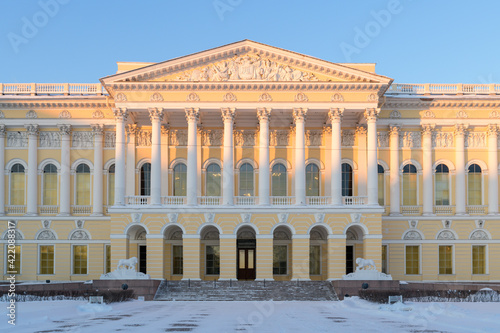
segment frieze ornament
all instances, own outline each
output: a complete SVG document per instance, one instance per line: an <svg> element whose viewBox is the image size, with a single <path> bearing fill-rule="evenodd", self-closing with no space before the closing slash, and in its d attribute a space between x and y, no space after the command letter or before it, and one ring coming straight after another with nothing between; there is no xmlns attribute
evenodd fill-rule
<svg viewBox="0 0 500 333"><path fill-rule="evenodd" d="M431 118L435 118L435 114L431 111L429 110L427 110L423 112L422 117L423 118L427 118L427 119Z"/></svg>
<svg viewBox="0 0 500 333"><path fill-rule="evenodd" d="M0 119L6 118L5 117L5 116L3 112L3 111L0 110Z"/></svg>
<svg viewBox="0 0 500 333"><path fill-rule="evenodd" d="M59 118L64 119L70 119L72 117L70 112L66 110L62 111L59 115Z"/></svg>
<svg viewBox="0 0 500 333"><path fill-rule="evenodd" d="M136 134L136 146L141 147L148 147L152 146L152 132L147 130L142 130L141 128Z"/></svg>
<svg viewBox="0 0 500 333"><path fill-rule="evenodd" d="M420 233L414 230L410 230L412 231L408 231L404 236L404 240L422 240L422 238Z"/></svg>
<svg viewBox="0 0 500 333"><path fill-rule="evenodd" d="M419 132L401 132L399 135L399 147L406 148L417 148L421 147L421 133Z"/></svg>
<svg viewBox="0 0 500 333"><path fill-rule="evenodd" d="M486 147L486 133L482 132L467 132L465 137L465 141L464 143L466 148L482 148Z"/></svg>
<svg viewBox="0 0 500 333"><path fill-rule="evenodd" d="M196 93L192 92L190 93L189 93L186 99L186 101L191 102L196 102L200 101L200 97Z"/></svg>
<svg viewBox="0 0 500 333"><path fill-rule="evenodd" d="M344 99L343 95L339 93L334 93L336 94L332 95L331 100L333 102L343 102L344 100Z"/></svg>
<svg viewBox="0 0 500 333"><path fill-rule="evenodd" d="M470 237L471 240L489 240L488 234L485 231L481 230L477 230L473 232Z"/></svg>
<svg viewBox="0 0 500 333"><path fill-rule="evenodd" d="M234 121L235 113L236 109L234 108L221 108L221 112L222 120L225 121Z"/></svg>
<svg viewBox="0 0 500 333"><path fill-rule="evenodd" d="M272 98L270 94L268 93L262 93L259 97L259 102L272 102L273 99Z"/></svg>
<svg viewBox="0 0 500 333"><path fill-rule="evenodd" d="M270 146L288 146L289 142L290 131L288 130L271 130L270 133Z"/></svg>
<svg viewBox="0 0 500 333"><path fill-rule="evenodd" d="M322 131L320 130L309 130L305 131L305 142L306 146L321 146L322 144Z"/></svg>
<svg viewBox="0 0 500 333"><path fill-rule="evenodd" d="M179 130L175 129L177 130L170 130L169 133L169 144L173 146L187 146L187 138L188 140L187 131L185 130Z"/></svg>
<svg viewBox="0 0 500 333"><path fill-rule="evenodd" d="M44 230L40 232L37 237L37 240L55 240L56 238L55 234L50 230Z"/></svg>
<svg viewBox="0 0 500 333"><path fill-rule="evenodd" d="M153 102L160 102L164 101L163 96L159 93L155 92L157 93L152 94L150 98L150 101Z"/></svg>
<svg viewBox="0 0 500 333"><path fill-rule="evenodd" d="M118 93L115 97L115 102L123 102L127 101L127 98L125 94L123 93Z"/></svg>
<svg viewBox="0 0 500 333"><path fill-rule="evenodd" d="M237 98L233 93L229 92L227 93L223 96L223 102L236 102L237 100Z"/></svg>
<svg viewBox="0 0 500 333"><path fill-rule="evenodd" d="M92 118L96 119L100 119L104 118L104 113L100 110L95 110L92 114Z"/></svg>
<svg viewBox="0 0 500 333"><path fill-rule="evenodd" d="M26 130L28 136L37 136L39 133L39 125L37 124L29 124L24 126Z"/></svg>
<svg viewBox="0 0 500 333"><path fill-rule="evenodd" d="M307 95L301 92L300 92L295 95L294 100L296 102L305 102L309 101L309 99Z"/></svg>
<svg viewBox="0 0 500 333"><path fill-rule="evenodd" d="M25 118L30 119L36 119L38 118L37 113L33 110L31 110L26 113Z"/></svg>
<svg viewBox="0 0 500 333"><path fill-rule="evenodd" d="M26 147L28 146L27 133L28 132L20 132L16 131L16 132L9 131L8 133L7 131L7 147L14 147L21 148Z"/></svg>
<svg viewBox="0 0 500 333"><path fill-rule="evenodd" d="M388 147L389 147L389 133L387 132L378 132L377 135L377 144L379 148Z"/></svg>
<svg viewBox="0 0 500 333"><path fill-rule="evenodd" d="M392 119L401 119L402 115L401 114L398 110L394 110L391 112L389 117Z"/></svg>
<svg viewBox="0 0 500 333"><path fill-rule="evenodd" d="M352 130L342 130L341 133L341 146L345 147L354 146L355 140L355 132Z"/></svg>
<svg viewBox="0 0 500 333"><path fill-rule="evenodd" d="M204 130L202 133L202 141L204 146L221 146L223 141L223 131L221 130Z"/></svg>
<svg viewBox="0 0 500 333"><path fill-rule="evenodd" d="M339 122L343 119L342 118L344 112L344 108L330 108L329 113L328 111L328 116L333 124L333 122Z"/></svg>
<svg viewBox="0 0 500 333"><path fill-rule="evenodd" d="M89 131L73 131L72 134L72 147L77 148L93 148L93 133Z"/></svg>
<svg viewBox="0 0 500 333"><path fill-rule="evenodd" d="M436 131L432 133L432 146L436 148L450 148L454 146L454 134L451 132L446 132Z"/></svg>
<svg viewBox="0 0 500 333"><path fill-rule="evenodd" d="M234 133L233 134L235 146L255 146L256 142L255 138L256 136L256 131L254 130L236 130L232 132Z"/></svg>
<svg viewBox="0 0 500 333"><path fill-rule="evenodd" d="M39 147L42 148L57 148L61 147L61 136L60 132L57 132L52 131L48 132L40 132L39 137Z"/></svg>
<svg viewBox="0 0 500 333"><path fill-rule="evenodd" d="M498 111L494 110L490 112L489 117L489 118L493 119L498 118L500 118L500 113Z"/></svg>
<svg viewBox="0 0 500 333"><path fill-rule="evenodd" d="M104 148L115 148L116 144L116 132L105 132L104 139Z"/></svg>
<svg viewBox="0 0 500 333"><path fill-rule="evenodd" d="M187 71L176 77L176 80L183 81L215 81L250 80L279 81L319 81L314 75L291 67L287 65L280 64L268 59L246 55L247 56L235 56L234 58L200 68L191 71Z"/></svg>
<svg viewBox="0 0 500 333"><path fill-rule="evenodd" d="M193 121L197 122L199 118L199 109L197 108L185 108L186 119L188 123Z"/></svg>
<svg viewBox="0 0 500 333"><path fill-rule="evenodd" d="M457 118L468 118L468 114L463 110L461 110L457 112L456 117Z"/></svg>
<svg viewBox="0 0 500 333"><path fill-rule="evenodd" d="M449 230L444 230L440 232L437 237L438 240L454 240L456 239L454 233Z"/></svg>
<svg viewBox="0 0 500 333"><path fill-rule="evenodd" d="M72 240L88 240L89 238L88 234L84 231L82 230L78 230L74 232L73 232L70 238Z"/></svg>
<svg viewBox="0 0 500 333"><path fill-rule="evenodd" d="M367 101L371 102L375 102L378 101L378 95L374 93L372 93L368 95L367 100Z"/></svg>

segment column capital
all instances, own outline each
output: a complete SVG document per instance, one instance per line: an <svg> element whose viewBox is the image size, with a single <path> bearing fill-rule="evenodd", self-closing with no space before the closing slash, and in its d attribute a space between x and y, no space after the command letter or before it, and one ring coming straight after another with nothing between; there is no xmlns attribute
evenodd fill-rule
<svg viewBox="0 0 500 333"><path fill-rule="evenodd" d="M468 128L468 124L456 124L455 127L454 132L455 136L460 135L465 135L466 132Z"/></svg>
<svg viewBox="0 0 500 333"><path fill-rule="evenodd" d="M70 135L71 131L71 125L67 124L59 124L57 126L60 131L61 135Z"/></svg>
<svg viewBox="0 0 500 333"><path fill-rule="evenodd" d="M104 132L104 125L100 124L91 124L92 131L94 136L102 136Z"/></svg>
<svg viewBox="0 0 500 333"><path fill-rule="evenodd" d="M0 124L0 137L5 137L6 131L6 126L4 124Z"/></svg>
<svg viewBox="0 0 500 333"><path fill-rule="evenodd" d="M167 135L169 134L170 126L169 124L163 124L161 127L161 134L163 135Z"/></svg>
<svg viewBox="0 0 500 333"><path fill-rule="evenodd" d="M332 127L327 125L324 125L323 128L322 127L324 133L328 133L328 134L332 133Z"/></svg>
<svg viewBox="0 0 500 333"><path fill-rule="evenodd" d="M306 119L306 115L308 110L307 108L294 108L293 111L293 116L294 122L302 121L303 123Z"/></svg>
<svg viewBox="0 0 500 333"><path fill-rule="evenodd" d="M365 117L368 123L369 122L376 121L379 113L380 113L380 108L366 108L364 114Z"/></svg>
<svg viewBox="0 0 500 333"><path fill-rule="evenodd" d="M158 108L154 107L152 108L148 108L148 110L151 122L157 121L161 121L160 122L163 120L164 114L163 108Z"/></svg>
<svg viewBox="0 0 500 333"><path fill-rule="evenodd" d="M344 112L344 108L330 108L329 113L328 111L328 116L332 123L336 122L340 122L342 119L343 114Z"/></svg>
<svg viewBox="0 0 500 333"><path fill-rule="evenodd" d="M225 107L226 108L221 108L222 118L224 122L227 121L231 121L231 123L234 119L235 114L236 110L235 108L231 108Z"/></svg>
<svg viewBox="0 0 500 333"><path fill-rule="evenodd" d="M31 135L38 136L39 132L39 125L37 124L28 124L24 126L29 136Z"/></svg>
<svg viewBox="0 0 500 333"><path fill-rule="evenodd" d="M267 108L261 107L263 108L257 108L257 116L259 120L259 122L263 120L265 120L269 121L271 116L271 108Z"/></svg>
<svg viewBox="0 0 500 333"><path fill-rule="evenodd" d="M186 119L188 123L190 122L194 122L199 120L199 108L185 108Z"/></svg>
<svg viewBox="0 0 500 333"><path fill-rule="evenodd" d="M389 127L389 134L392 135L399 135L399 130L400 132L401 126L398 124L390 124Z"/></svg>
<svg viewBox="0 0 500 333"><path fill-rule="evenodd" d="M489 124L487 130L487 131L488 136L498 136L499 130L499 129L498 125L494 124Z"/></svg>
<svg viewBox="0 0 500 333"><path fill-rule="evenodd" d="M358 125L355 130L356 134L359 135L366 135L367 133L367 129L365 125Z"/></svg>
<svg viewBox="0 0 500 333"><path fill-rule="evenodd" d="M435 127L435 124L423 124L422 127L422 135L431 135Z"/></svg>
<svg viewBox="0 0 500 333"><path fill-rule="evenodd" d="M139 128L137 124L135 123L133 124L128 124L126 127L126 132L129 137L133 135L134 137L139 132Z"/></svg>
<svg viewBox="0 0 500 333"><path fill-rule="evenodd" d="M127 108L113 108L112 110L116 121L120 120L124 121L126 120L128 116L128 112Z"/></svg>

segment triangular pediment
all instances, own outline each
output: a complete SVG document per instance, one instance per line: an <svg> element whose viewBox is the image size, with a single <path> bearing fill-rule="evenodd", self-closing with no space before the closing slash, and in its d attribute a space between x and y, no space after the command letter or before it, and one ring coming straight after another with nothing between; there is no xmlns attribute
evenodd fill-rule
<svg viewBox="0 0 500 333"><path fill-rule="evenodd" d="M233 81L237 82L248 81L278 82L341 82L390 84L392 79L377 74L351 67L326 61L305 55L247 40L242 41L155 64L147 64L143 67L138 68L112 75L101 79L104 85L129 82L216 82Z"/></svg>

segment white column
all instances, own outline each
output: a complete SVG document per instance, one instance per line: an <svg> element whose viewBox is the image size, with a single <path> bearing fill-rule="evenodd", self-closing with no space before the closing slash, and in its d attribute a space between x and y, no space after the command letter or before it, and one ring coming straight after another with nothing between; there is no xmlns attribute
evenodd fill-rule
<svg viewBox="0 0 500 333"><path fill-rule="evenodd" d="M432 132L434 125L426 124L422 126L422 138L423 160L423 215L433 215L433 174L432 151Z"/></svg>
<svg viewBox="0 0 500 333"><path fill-rule="evenodd" d="M5 167L5 153L4 155L5 149L5 125L1 124L0 125L0 216L6 215L5 214L5 171L4 173Z"/></svg>
<svg viewBox="0 0 500 333"><path fill-rule="evenodd" d="M368 199L368 205L378 205L378 171L377 148L377 128L376 124L377 116L379 110L372 108L366 109L365 114L368 126L367 133L367 139L368 143L367 147L368 151L367 163L368 167L367 174L368 181L367 185Z"/></svg>
<svg viewBox="0 0 500 333"><path fill-rule="evenodd" d="M358 191L357 196L367 196L367 151L366 153L367 144L366 142L367 128L363 125L356 127L357 146L358 152L358 160L357 183Z"/></svg>
<svg viewBox="0 0 500 333"><path fill-rule="evenodd" d="M223 178L222 176L223 187L222 191L223 195L223 205L234 205L234 159L233 154L234 150L233 141L233 124L235 112L235 108L222 108L221 111L224 124L224 133L223 142L224 146L223 151Z"/></svg>
<svg viewBox="0 0 500 333"><path fill-rule="evenodd" d="M341 144L341 121L344 110L345 109L333 108L329 110L329 115L331 122L332 129L331 172L331 183L332 205L342 205L342 176L341 161L342 157Z"/></svg>
<svg viewBox="0 0 500 333"><path fill-rule="evenodd" d="M125 132L125 123L127 116L127 108L114 108L113 110L115 118L116 126L115 162L115 206L125 206L125 185L126 181L125 176L125 151L126 147Z"/></svg>
<svg viewBox="0 0 500 333"><path fill-rule="evenodd" d="M259 205L270 205L270 172L269 149L269 124L271 112L271 108L257 108L257 116L259 120Z"/></svg>
<svg viewBox="0 0 500 333"><path fill-rule="evenodd" d="M187 205L197 205L197 195L198 191L197 176L197 154L197 125L199 117L199 108L186 108L185 111L188 124L188 137L187 170L187 191Z"/></svg>
<svg viewBox="0 0 500 333"><path fill-rule="evenodd" d="M103 216L103 150L103 125L95 124L90 126L92 127L94 138L94 164L93 187L93 216Z"/></svg>
<svg viewBox="0 0 500 333"><path fill-rule="evenodd" d="M305 124L307 109L303 108L295 108L293 111L293 116L295 124L295 167L295 205L306 205L306 186L305 163Z"/></svg>
<svg viewBox="0 0 500 333"><path fill-rule="evenodd" d="M462 124L456 124L455 129L455 146L456 174L456 196L455 194L456 200L455 204L456 208L455 211L456 215L466 215L466 202L465 173L464 138L466 127Z"/></svg>
<svg viewBox="0 0 500 333"><path fill-rule="evenodd" d="M399 133L400 127L397 125L390 125L390 216L400 216L400 186L399 163Z"/></svg>
<svg viewBox="0 0 500 333"><path fill-rule="evenodd" d="M162 126L161 131L161 161L162 159L161 166L162 171L161 176L161 196L168 196L168 192L169 160L169 128L168 124Z"/></svg>
<svg viewBox="0 0 500 333"><path fill-rule="evenodd" d="M152 161L151 166L151 205L155 205L157 206L161 205L161 172L162 174L161 165L161 122L163 118L163 108L149 108L149 112L152 125L152 136L151 157Z"/></svg>
<svg viewBox="0 0 500 333"><path fill-rule="evenodd" d="M70 141L71 125L64 124L62 125L58 125L61 135L61 160L60 183L60 199L59 216L69 216L71 212L70 209L70 201L71 197L70 190L71 169L70 152Z"/></svg>
<svg viewBox="0 0 500 333"><path fill-rule="evenodd" d="M488 127L488 170L489 168L488 177L488 215L497 215L499 211L498 202L498 135L498 126L494 124L490 124Z"/></svg>
<svg viewBox="0 0 500 333"><path fill-rule="evenodd" d="M136 136L139 129L138 128L137 124L129 124L126 128L128 138L126 152L126 183L125 196L135 196L136 192L136 181L135 177L136 173L135 171L136 167L136 161L135 157L136 149ZM108 203L108 205L112 205L115 203ZM115 165L115 173L116 171L116 163Z"/></svg>
<svg viewBox="0 0 500 333"><path fill-rule="evenodd" d="M28 172L27 181L28 185L27 190L27 210L26 215L38 215L38 174L37 169L38 163L37 156L38 140L38 136L39 128L37 124L24 125L28 135Z"/></svg>

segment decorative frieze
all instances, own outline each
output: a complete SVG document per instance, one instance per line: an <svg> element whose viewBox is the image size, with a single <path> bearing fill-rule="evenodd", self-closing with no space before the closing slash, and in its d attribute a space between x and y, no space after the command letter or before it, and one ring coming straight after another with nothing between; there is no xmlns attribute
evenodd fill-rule
<svg viewBox="0 0 500 333"><path fill-rule="evenodd" d="M422 240L422 236L421 235L418 231L414 230L407 231L403 238L405 240Z"/></svg>
<svg viewBox="0 0 500 333"><path fill-rule="evenodd" d="M237 101L237 97L233 93L229 92L227 93L223 96L223 102L235 102Z"/></svg>
<svg viewBox="0 0 500 333"><path fill-rule="evenodd" d="M234 142L235 146L255 146L256 144L256 131L254 130L236 130L232 133L234 133Z"/></svg>
<svg viewBox="0 0 500 333"><path fill-rule="evenodd" d="M205 146L221 146L223 141L223 131L221 130L203 130L202 133L202 145Z"/></svg>
<svg viewBox="0 0 500 333"><path fill-rule="evenodd" d="M152 94L150 98L150 101L153 102L160 102L164 101L163 96L159 93L155 92L157 93Z"/></svg>
<svg viewBox="0 0 500 333"><path fill-rule="evenodd" d="M345 147L349 147L354 146L355 140L355 134L354 130L342 130L341 133L341 146Z"/></svg>
<svg viewBox="0 0 500 333"><path fill-rule="evenodd" d="M17 132L19 131L12 132L8 131L10 132L7 132L7 147L14 147L21 148L26 147L28 146L27 133L28 132Z"/></svg>
<svg viewBox="0 0 500 333"><path fill-rule="evenodd" d="M104 135L104 148L115 148L116 144L116 132L105 132Z"/></svg>
<svg viewBox="0 0 500 333"><path fill-rule="evenodd" d="M300 92L295 95L294 100L296 102L305 102L309 101L309 99L307 95L302 92Z"/></svg>
<svg viewBox="0 0 500 333"><path fill-rule="evenodd" d="M405 131L407 132L400 132L399 135L399 147L404 148L417 148L421 147L421 133L419 132L411 132Z"/></svg>
<svg viewBox="0 0 500 333"><path fill-rule="evenodd" d="M339 93L334 93L336 94L332 95L331 100L333 102L343 102L344 100L344 99L343 95Z"/></svg>
<svg viewBox="0 0 500 333"><path fill-rule="evenodd" d="M169 133L170 131L169 145L174 146L187 146L187 131L185 130L180 130L174 129L176 130L170 130Z"/></svg>
<svg viewBox="0 0 500 333"><path fill-rule="evenodd" d="M196 93L192 92L187 96L186 101L191 102L196 102L200 101L200 98Z"/></svg>
<svg viewBox="0 0 500 333"><path fill-rule="evenodd" d="M259 102L272 102L272 96L268 93L262 93L259 97Z"/></svg>
<svg viewBox="0 0 500 333"><path fill-rule="evenodd" d="M61 147L61 136L60 132L50 131L45 132L45 131L39 133L39 147L42 148L57 148Z"/></svg>
<svg viewBox="0 0 500 333"><path fill-rule="evenodd" d="M379 148L389 147L389 142L390 136L389 132L378 132L377 135L377 144Z"/></svg>
<svg viewBox="0 0 500 333"><path fill-rule="evenodd" d="M449 148L454 147L454 135L452 132L448 132L434 131L432 134L432 146L435 148Z"/></svg>
<svg viewBox="0 0 500 333"><path fill-rule="evenodd" d="M390 119L401 119L402 115L401 114L398 110L393 110L390 114Z"/></svg>
<svg viewBox="0 0 500 333"><path fill-rule="evenodd" d="M306 146L321 146L322 144L322 130L306 130L305 133L305 142Z"/></svg>
<svg viewBox="0 0 500 333"><path fill-rule="evenodd" d="M95 119L100 119L104 118L104 114L101 110L97 110L92 113L92 118Z"/></svg>
<svg viewBox="0 0 500 333"><path fill-rule="evenodd" d="M152 144L152 133L150 130L146 130L140 129L136 134L136 146L139 147L150 147Z"/></svg>
<svg viewBox="0 0 500 333"><path fill-rule="evenodd" d="M288 146L289 144L290 131L288 130L271 130L270 133L270 146Z"/></svg>
<svg viewBox="0 0 500 333"><path fill-rule="evenodd" d="M72 134L72 147L75 148L93 148L93 136L92 132L88 131L73 131Z"/></svg>
<svg viewBox="0 0 500 333"><path fill-rule="evenodd" d="M65 110L61 112L60 111L59 118L64 119L70 119L72 117L70 112L66 110Z"/></svg>
<svg viewBox="0 0 500 333"><path fill-rule="evenodd" d="M426 119L430 119L435 118L435 114L431 111L429 110L427 110L423 112L422 117L422 118Z"/></svg>
<svg viewBox="0 0 500 333"><path fill-rule="evenodd" d="M125 94L123 93L118 93L115 97L115 99L114 97L115 102L123 102L127 101L127 98Z"/></svg>
<svg viewBox="0 0 500 333"><path fill-rule="evenodd" d="M468 132L465 136L465 147L468 148L483 148L487 146L486 143L486 133L482 132Z"/></svg>
<svg viewBox="0 0 500 333"><path fill-rule="evenodd" d="M25 118L30 119L36 119L38 118L37 113L33 110L31 110L26 113Z"/></svg>

